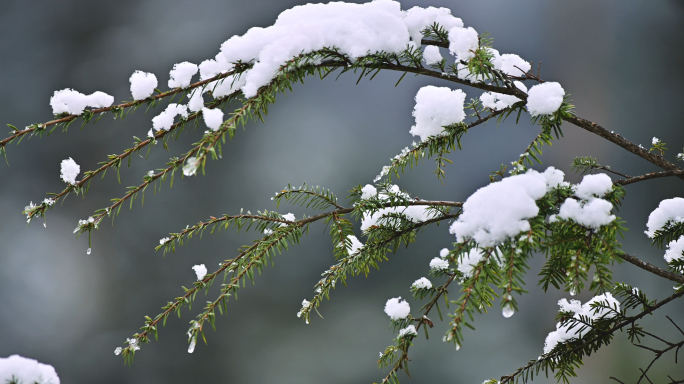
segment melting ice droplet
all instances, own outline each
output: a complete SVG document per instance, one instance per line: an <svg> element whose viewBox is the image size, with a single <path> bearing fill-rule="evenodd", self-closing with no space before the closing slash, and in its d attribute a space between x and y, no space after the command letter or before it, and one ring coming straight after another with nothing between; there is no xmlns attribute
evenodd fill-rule
<svg viewBox="0 0 684 384"><path fill-rule="evenodd" d="M502 315L506 318L509 318L513 316L515 312L514 312L513 308L509 305L505 305L502 311Z"/></svg>
<svg viewBox="0 0 684 384"><path fill-rule="evenodd" d="M196 338L193 338L190 343L188 349L188 353L193 353L196 345Z"/></svg>
<svg viewBox="0 0 684 384"><path fill-rule="evenodd" d="M88 248L87 250L87 254L90 255L92 251L91 248Z"/></svg>

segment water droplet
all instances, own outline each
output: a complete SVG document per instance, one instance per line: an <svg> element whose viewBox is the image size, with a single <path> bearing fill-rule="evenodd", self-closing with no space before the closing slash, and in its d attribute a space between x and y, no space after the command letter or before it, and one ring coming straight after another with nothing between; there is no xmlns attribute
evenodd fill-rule
<svg viewBox="0 0 684 384"><path fill-rule="evenodd" d="M515 312L511 306L507 304L508 305L505 305L502 311L502 315L506 318L509 318L513 316Z"/></svg>
<svg viewBox="0 0 684 384"><path fill-rule="evenodd" d="M92 251L91 248L88 248L87 250L87 254L90 255Z"/></svg>
<svg viewBox="0 0 684 384"><path fill-rule="evenodd" d="M193 338L190 343L189 347L188 348L188 353L193 353L196 345L196 338Z"/></svg>
<svg viewBox="0 0 684 384"><path fill-rule="evenodd" d="M456 351L460 350L461 348L460 344L456 344Z"/></svg>
<svg viewBox="0 0 684 384"><path fill-rule="evenodd" d="M575 296L577 294L577 290L573 287L573 289L572 287L569 293L571 296Z"/></svg>
<svg viewBox="0 0 684 384"><path fill-rule="evenodd" d="M43 225L45 229L46 227L46 223L44 221Z"/></svg>

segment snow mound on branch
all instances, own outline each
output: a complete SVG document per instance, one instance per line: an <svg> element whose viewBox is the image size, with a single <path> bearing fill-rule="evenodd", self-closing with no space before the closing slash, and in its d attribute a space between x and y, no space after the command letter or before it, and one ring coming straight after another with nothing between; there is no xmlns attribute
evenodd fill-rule
<svg viewBox="0 0 684 384"><path fill-rule="evenodd" d="M504 109L509 107L517 102L522 101L515 96L509 95L493 92L484 92L480 97L483 106L491 109L496 111ZM517 88L526 93L527 93L527 88L523 83L519 81L515 81L514 84Z"/></svg>
<svg viewBox="0 0 684 384"><path fill-rule="evenodd" d="M684 258L683 251L684 253L684 236L681 236L679 239L671 241L668 245L664 257L667 263L670 263L676 260L680 260Z"/></svg>
<svg viewBox="0 0 684 384"><path fill-rule="evenodd" d="M192 77L198 72L198 65L188 62L176 63L173 68L170 72L170 78L168 82L168 88L186 88L190 85Z"/></svg>
<svg viewBox="0 0 684 384"><path fill-rule="evenodd" d="M579 320L580 316L589 318L592 322L602 318L613 318L616 314L613 310L603 307L593 309L590 305L600 302L617 311L620 311L620 304L609 292L602 295L596 296L583 305L577 300L572 300L569 302L565 299L559 300L558 304L561 311L568 312L574 312L573 318ZM567 323L564 325L557 323L555 331L549 333L545 341L544 354L551 352L556 347L558 343L563 343L575 339L581 339L591 328L582 324Z"/></svg>
<svg viewBox="0 0 684 384"><path fill-rule="evenodd" d="M662 200L659 205L649 216L647 224L647 231L645 231L648 237L653 238L656 231L663 228L667 222L678 223L684 222L684 198L675 197L675 198Z"/></svg>
<svg viewBox="0 0 684 384"><path fill-rule="evenodd" d="M202 108L202 113L205 123L211 130L216 131L218 130L223 122L224 115L223 111L217 108L212 109L206 108Z"/></svg>
<svg viewBox="0 0 684 384"><path fill-rule="evenodd" d="M462 61L466 61L474 57L479 44L478 33L471 27L466 28L458 27L454 27L449 30L449 39L450 43L449 48L450 52L456 57L456 60Z"/></svg>
<svg viewBox="0 0 684 384"><path fill-rule="evenodd" d="M539 212L536 201L545 195L548 190L557 186L560 182L557 177L564 175L559 171L550 166L543 174L530 169L526 174L511 176L481 188L469 197L463 205L463 212L449 229L450 233L455 234L458 242L462 242L472 239L482 247L491 247L530 229L528 220L536 216Z"/></svg>
<svg viewBox="0 0 684 384"><path fill-rule="evenodd" d="M611 214L613 206L610 202L600 198L612 190L612 182L609 176L602 174L588 175L583 178L582 182L575 187L575 195L581 199L580 201L569 197L561 206L558 217L565 219L571 219L583 226L596 229L613 221L617 217Z"/></svg>
<svg viewBox="0 0 684 384"><path fill-rule="evenodd" d="M72 184L76 184L76 178L80 172L80 166L71 158L61 161L61 169L60 176L65 183Z"/></svg>
<svg viewBox="0 0 684 384"><path fill-rule="evenodd" d="M60 384L60 380L53 366L41 363L33 359L27 358L17 355L12 355L6 358L0 358L0 383L8 383L13 379L17 379L19 383L34 384Z"/></svg>
<svg viewBox="0 0 684 384"><path fill-rule="evenodd" d="M458 270L463 273L466 277L470 277L474 268L479 264L482 259L484 255L481 249L477 248L472 248L469 253L463 256L458 266Z"/></svg>
<svg viewBox="0 0 684 384"><path fill-rule="evenodd" d="M465 118L464 103L466 95L461 89L453 90L447 87L425 86L420 89L415 97L416 103L412 114L415 118L416 124L411 128L410 133L415 136L420 136L422 141L431 136L440 134L445 131L442 127L462 122Z"/></svg>
<svg viewBox="0 0 684 384"><path fill-rule="evenodd" d="M426 64L430 65L437 64L443 60L443 58L440 52L438 47L434 46L428 46L424 49L423 56L424 60Z"/></svg>
<svg viewBox="0 0 684 384"><path fill-rule="evenodd" d="M463 28L464 25L461 19L451 15L451 10L447 8L437 8L433 7L423 8L416 6L404 12L404 22L409 32L411 38L419 48L421 44L422 31L435 23L438 24L448 31L454 28Z"/></svg>
<svg viewBox="0 0 684 384"><path fill-rule="evenodd" d="M546 115L551 115L559 109L562 103L565 92L559 83L555 82L548 82L536 85L530 88L528 93L527 106L529 112L531 116Z"/></svg>
<svg viewBox="0 0 684 384"><path fill-rule="evenodd" d="M99 108L110 107L114 101L114 97L99 91L95 92L90 95L85 95L77 91L68 88L63 90L55 91L50 100L50 104L53 110L53 114L58 115L64 113L75 115L81 115L84 111L86 107Z"/></svg>
<svg viewBox="0 0 684 384"><path fill-rule="evenodd" d="M402 301L401 297L393 298L388 300L384 309L385 313L393 320L403 319L409 316L410 312L410 307L407 301Z"/></svg>
<svg viewBox="0 0 684 384"><path fill-rule="evenodd" d="M188 115L187 108L185 105L175 104L177 103L171 103L160 114L152 119L153 129L157 131L163 130L167 131L171 128L174 123L174 118L179 115L184 119L187 119Z"/></svg>
<svg viewBox="0 0 684 384"><path fill-rule="evenodd" d="M150 97L153 93L158 84L156 76L152 73L148 73L137 70L131 75L130 80L130 89L132 96L134 100L141 100Z"/></svg>

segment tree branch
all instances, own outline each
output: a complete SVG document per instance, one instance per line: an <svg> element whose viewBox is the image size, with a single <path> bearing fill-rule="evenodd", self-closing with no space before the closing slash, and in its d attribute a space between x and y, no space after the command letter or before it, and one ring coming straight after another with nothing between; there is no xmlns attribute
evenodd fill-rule
<svg viewBox="0 0 684 384"><path fill-rule="evenodd" d="M684 170L673 170L669 171L659 172L650 173L638 176L632 177L628 177L628 178L616 181L615 184L626 185L646 180L657 178L675 176L680 176L684 175Z"/></svg>
<svg viewBox="0 0 684 384"><path fill-rule="evenodd" d="M684 276L673 273L659 268L649 263L644 262L635 256L633 256L626 254L619 254L619 257L626 261L644 270L659 276L678 283L680 284L684 284Z"/></svg>

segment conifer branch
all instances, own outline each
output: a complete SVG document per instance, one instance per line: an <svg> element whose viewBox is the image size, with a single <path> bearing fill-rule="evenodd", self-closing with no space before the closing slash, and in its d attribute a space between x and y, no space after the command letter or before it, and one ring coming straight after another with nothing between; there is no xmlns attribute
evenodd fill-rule
<svg viewBox="0 0 684 384"><path fill-rule="evenodd" d="M615 184L626 185L646 180L657 178L675 176L680 176L684 175L684 170L672 170L670 171L658 172L650 173L638 176L633 177L629 177L625 179L615 181Z"/></svg>
<svg viewBox="0 0 684 384"><path fill-rule="evenodd" d="M649 263L645 262L634 256L622 253L618 253L618 256L624 260L646 271L669 280L676 282L680 284L684 284L684 276L667 271L659 268Z"/></svg>

